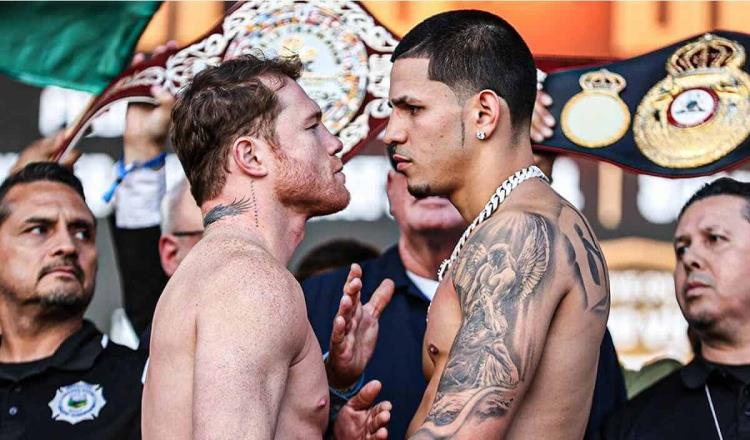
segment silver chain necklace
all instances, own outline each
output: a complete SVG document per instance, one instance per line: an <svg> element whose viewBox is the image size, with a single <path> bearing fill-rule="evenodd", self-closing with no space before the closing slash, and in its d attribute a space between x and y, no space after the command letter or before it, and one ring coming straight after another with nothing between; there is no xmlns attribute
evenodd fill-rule
<svg viewBox="0 0 750 440"><path fill-rule="evenodd" d="M443 261L438 272L438 280L442 281L444 275L451 265L457 258L469 237L476 227L492 215L505 200L514 189L521 183L531 178L538 177L549 183L549 179L535 164L516 172L502 183L497 188L484 208L463 233L453 250L449 259Z"/></svg>
<svg viewBox="0 0 750 440"><path fill-rule="evenodd" d="M713 403L709 389L707 384L704 384L704 388L705 392L709 405L710 410L714 421L716 430L719 438L719 440L723 440L723 437L720 428L716 412Z"/></svg>

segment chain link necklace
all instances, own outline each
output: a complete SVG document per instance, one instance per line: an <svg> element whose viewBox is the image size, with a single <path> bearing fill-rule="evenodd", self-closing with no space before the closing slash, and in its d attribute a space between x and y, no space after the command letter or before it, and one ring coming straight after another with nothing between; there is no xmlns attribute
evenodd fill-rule
<svg viewBox="0 0 750 440"><path fill-rule="evenodd" d="M453 250L449 259L443 261L438 272L438 280L442 281L444 275L451 265L457 258L469 237L476 227L491 216L519 184L529 179L536 177L543 179L546 183L550 181L537 166L532 165L516 172L502 183L497 188L484 208L463 233Z"/></svg>

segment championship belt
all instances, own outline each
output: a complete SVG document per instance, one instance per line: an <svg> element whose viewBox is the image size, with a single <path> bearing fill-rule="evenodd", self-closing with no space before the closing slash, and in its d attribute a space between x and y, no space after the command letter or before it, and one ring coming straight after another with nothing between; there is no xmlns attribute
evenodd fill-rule
<svg viewBox="0 0 750 440"><path fill-rule="evenodd" d="M555 100L549 111L560 121L552 136L536 149L582 154L642 173L670 177L690 177L711 174L738 165L750 156L750 77L747 72L745 46L750 43L750 35L718 31L694 37L639 57L603 65L555 72L548 75L543 88Z"/></svg>
<svg viewBox="0 0 750 440"><path fill-rule="evenodd" d="M387 104L389 77L391 66L390 57L398 42L392 33L375 20L363 6L354 1L326 0L305 1L283 0L256 0L237 3L214 28L202 37L185 47L168 51L129 68L109 84L102 94L93 101L73 128L67 132L58 159L82 137L93 119L117 101L156 103L150 92L152 85L160 86L175 95L202 69L245 54L262 55L268 57L297 55L305 67L298 83L321 108L323 124L342 141L344 147L341 153L345 162L385 126L390 110Z"/></svg>

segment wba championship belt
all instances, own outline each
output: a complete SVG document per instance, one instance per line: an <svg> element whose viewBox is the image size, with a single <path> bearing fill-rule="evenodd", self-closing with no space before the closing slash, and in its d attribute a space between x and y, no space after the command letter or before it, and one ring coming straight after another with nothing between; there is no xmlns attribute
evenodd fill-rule
<svg viewBox="0 0 750 440"><path fill-rule="evenodd" d="M387 104L389 77L391 66L390 57L398 42L392 33L375 20L364 7L354 1L328 0L303 1L287 0L257 0L237 3L215 27L201 38L185 47L171 50L129 68L119 76L92 102L73 129L69 131L58 155L58 160L78 141L94 118L118 101L156 103L150 92L152 85L160 86L175 95L199 72L205 68L246 54L261 55L268 57L297 55L305 67L298 82L308 95L318 103L323 113L322 122L343 143L342 158L345 162L386 125L390 110Z"/></svg>
<svg viewBox="0 0 750 440"><path fill-rule="evenodd" d="M690 177L710 174L738 165L750 157L750 77L747 72L745 45L750 44L750 35L718 31L694 37L639 57L599 66L555 72L547 77L543 88L553 97L554 103L549 109L558 121L552 137L534 148L585 155L641 173L673 177Z"/></svg>

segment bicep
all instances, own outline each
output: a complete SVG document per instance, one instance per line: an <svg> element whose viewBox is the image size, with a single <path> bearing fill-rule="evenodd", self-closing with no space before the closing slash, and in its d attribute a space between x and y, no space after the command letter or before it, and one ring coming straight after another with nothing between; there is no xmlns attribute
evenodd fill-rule
<svg viewBox="0 0 750 440"><path fill-rule="evenodd" d="M255 366L239 356L225 354L206 353L200 356L197 351L194 382L193 405L193 429L195 438L273 438L280 403L285 385L288 366L278 362L259 362Z"/></svg>
<svg viewBox="0 0 750 440"><path fill-rule="evenodd" d="M544 298L543 292L549 288L555 271L550 264L555 231L546 219L538 215L520 214L511 216L477 231L470 241L454 274L455 285L462 311L462 322L454 340L427 419L418 433L428 438L450 436L473 438L484 436L496 436L506 431L523 395L531 382L543 348L554 309Z"/></svg>
<svg viewBox="0 0 750 440"><path fill-rule="evenodd" d="M407 430L407 437L409 437L419 429L425 420L433 402L439 381L439 376L434 376L428 383L419 406L415 412Z"/></svg>
<svg viewBox="0 0 750 440"><path fill-rule="evenodd" d="M275 304L265 304L261 301L240 301L222 309L221 313L209 314L198 320L193 385L193 430L195 438L273 438L286 385L289 367L299 350L300 335L293 320L284 314L292 313L291 307ZM289 323L287 328L282 322Z"/></svg>

